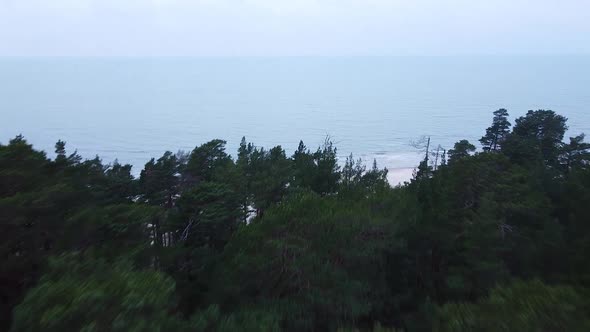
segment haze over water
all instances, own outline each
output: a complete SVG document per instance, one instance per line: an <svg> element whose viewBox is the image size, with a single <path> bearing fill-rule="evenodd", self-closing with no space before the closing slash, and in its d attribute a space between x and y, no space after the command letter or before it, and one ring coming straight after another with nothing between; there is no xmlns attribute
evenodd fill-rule
<svg viewBox="0 0 590 332"><path fill-rule="evenodd" d="M118 158L121 163L132 163L136 175L151 157L159 157L167 150L189 150L211 139L220 138L228 141L227 150L234 156L242 136L259 146L270 147L280 145L291 155L301 139L314 151L328 134L336 144L342 162L350 152L370 164L375 157L380 167L389 167L393 184L407 178L421 157L409 143L423 135L431 135L433 144L451 148L453 143L464 138L476 143L491 122L492 112L499 108L508 108L512 118L523 115L530 109L551 109L569 118L570 135L590 132L590 56L508 57L466 57L230 57L162 58L0 58L0 142L5 143L20 132L38 148L44 149L53 158L53 145L59 139L67 141L68 153L76 149L83 157L91 158L98 154L106 163Z"/></svg>

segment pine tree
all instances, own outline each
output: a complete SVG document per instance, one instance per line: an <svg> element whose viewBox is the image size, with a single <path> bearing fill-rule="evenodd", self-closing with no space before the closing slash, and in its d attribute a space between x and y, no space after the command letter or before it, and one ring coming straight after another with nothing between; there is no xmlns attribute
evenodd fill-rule
<svg viewBox="0 0 590 332"><path fill-rule="evenodd" d="M567 118L557 114L550 110L541 110L533 111L531 110L527 112L526 116L518 118L512 132L507 138L504 151L513 161L522 164L539 161L544 165L553 167L557 167L559 162L559 155L563 145L562 141L567 129Z"/></svg>
<svg viewBox="0 0 590 332"><path fill-rule="evenodd" d="M460 159L467 157L476 150L476 147L468 141L466 140L462 140L456 143L455 142L454 148L448 151L449 159L449 163L452 163Z"/></svg>
<svg viewBox="0 0 590 332"><path fill-rule="evenodd" d="M507 109L499 109L492 114L494 114L492 126L486 129L486 135L481 138L480 141L483 146L484 151L496 151L501 149L501 145L508 135L511 124L507 119L509 115Z"/></svg>
<svg viewBox="0 0 590 332"><path fill-rule="evenodd" d="M575 137L570 137L570 143L563 146L561 155L560 156L560 161L565 172L569 173L571 169L575 167L580 168L587 168L590 164L590 143L584 142L585 137L584 133Z"/></svg>

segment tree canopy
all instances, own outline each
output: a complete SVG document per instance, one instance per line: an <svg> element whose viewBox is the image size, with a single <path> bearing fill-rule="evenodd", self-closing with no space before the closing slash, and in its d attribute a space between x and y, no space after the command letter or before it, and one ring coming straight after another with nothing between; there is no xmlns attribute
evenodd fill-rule
<svg viewBox="0 0 590 332"><path fill-rule="evenodd" d="M414 177L403 185L392 187L387 181L387 169L380 169L374 160L370 168L352 155L339 162L336 146L328 139L313 151L302 142L292 154L280 146L265 148L243 139L235 156L227 152L224 140L212 140L185 152L168 152L147 162L136 179L129 164L105 163L98 157L85 161L63 141L56 142L54 157L37 150L20 135L0 147L0 254L0 329L15 331L525 331L588 331L590 306L590 146L581 132L565 141L568 119L549 110L530 111L510 124L507 109L494 111L492 123L480 140L481 150L467 140L461 140L448 149L428 143Z"/></svg>

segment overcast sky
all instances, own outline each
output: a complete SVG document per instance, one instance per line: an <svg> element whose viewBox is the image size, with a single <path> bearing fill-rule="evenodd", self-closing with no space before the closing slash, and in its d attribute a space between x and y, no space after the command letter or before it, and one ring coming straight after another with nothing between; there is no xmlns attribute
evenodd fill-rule
<svg viewBox="0 0 590 332"><path fill-rule="evenodd" d="M590 54L590 0L0 0L0 55L231 55L425 55L486 54Z"/></svg>

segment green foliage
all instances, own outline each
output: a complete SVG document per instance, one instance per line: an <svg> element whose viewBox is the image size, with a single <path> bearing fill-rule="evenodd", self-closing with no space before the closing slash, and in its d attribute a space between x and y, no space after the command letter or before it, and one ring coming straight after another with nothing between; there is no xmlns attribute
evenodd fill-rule
<svg viewBox="0 0 590 332"><path fill-rule="evenodd" d="M7 146L0 145L0 196L3 197L14 195L18 193L30 190L45 183L49 174L49 161L46 157L45 153L34 150L21 135L11 140Z"/></svg>
<svg viewBox="0 0 590 332"><path fill-rule="evenodd" d="M517 281L505 287L498 287L493 289L489 296L475 303L451 303L440 308L434 330L458 332L465 331L532 331L588 331L590 327L590 319L588 315L590 304L583 291L566 286L548 286L538 280L527 282Z"/></svg>
<svg viewBox="0 0 590 332"><path fill-rule="evenodd" d="M235 194L227 185L213 182L202 182L198 187L184 192L178 203L182 214L189 221L183 240L191 243L196 246L206 245L215 248L222 249L224 245L229 239L232 233L237 227L240 213L239 208L239 203Z"/></svg>
<svg viewBox="0 0 590 332"><path fill-rule="evenodd" d="M238 159L236 163L241 173L243 203L243 207L248 213L248 207L253 206L256 210L259 216L272 205L280 202L286 194L288 185L291 177L291 161L287 158L284 150L279 146L274 147L268 151L254 147L251 143L247 144L244 137L238 152Z"/></svg>
<svg viewBox="0 0 590 332"><path fill-rule="evenodd" d="M503 143L508 135L511 124L508 120L509 115L507 109L499 109L492 114L494 114L493 121L491 127L486 129L486 134L480 139L480 143L484 146L484 151L496 151L500 150Z"/></svg>
<svg viewBox="0 0 590 332"><path fill-rule="evenodd" d="M241 228L225 250L223 260L228 263L219 272L222 294L213 294L215 299L226 299L224 303L238 304L262 301L262 303L288 301L277 306L281 311L284 326L294 330L310 330L315 327L329 328L343 321L352 322L371 310L369 289L372 278L378 277L378 268L382 262L378 253L386 247L393 231L381 218L373 219L369 201L365 200L357 203L340 201L334 198L320 198L313 194L302 194L291 198L288 202L267 212L262 220L257 220L247 227Z"/></svg>
<svg viewBox="0 0 590 332"><path fill-rule="evenodd" d="M560 162L566 173L569 173L573 169L583 169L587 168L590 164L590 143L584 142L585 137L584 133L575 137L570 137L570 144L564 144L561 153L560 157Z"/></svg>
<svg viewBox="0 0 590 332"><path fill-rule="evenodd" d="M333 144L327 137L323 145L324 146L318 148L317 152L314 154L314 158L316 167L316 172L314 180L314 184L311 189L318 193L323 194L331 193L336 191L340 176L337 155L337 150L333 145Z"/></svg>
<svg viewBox="0 0 590 332"><path fill-rule="evenodd" d="M360 158L355 162L352 153L346 160L345 164L342 170L342 183L344 187L349 187L360 182L361 179L366 170L366 166L362 162Z"/></svg>
<svg viewBox="0 0 590 332"><path fill-rule="evenodd" d="M448 151L449 159L449 163L452 163L462 158L470 157L471 153L475 152L476 148L473 144L469 143L470 142L466 140L462 140L454 144L454 148Z"/></svg>
<svg viewBox="0 0 590 332"><path fill-rule="evenodd" d="M145 166L140 175L139 184L141 187L143 201L153 205L164 205L169 208L173 205L173 201L178 191L178 179L177 175L179 171L179 163L177 157L167 150L163 156L156 161L152 158Z"/></svg>
<svg viewBox="0 0 590 332"><path fill-rule="evenodd" d="M52 258L49 263L48 273L40 280L39 284L28 293L24 300L15 310L14 322L11 331L66 331L70 330L83 331L160 331L173 327L175 323L168 314L167 309L173 299L174 283L169 277L154 271L132 270L130 262L123 260L111 262L78 254L70 254Z"/></svg>
<svg viewBox="0 0 590 332"><path fill-rule="evenodd" d="M339 194L347 196L352 193L364 195L388 188L387 176L388 170L386 169L379 169L375 159L372 168L368 171L360 158L355 162L352 154L347 158L341 173L341 180Z"/></svg>
<svg viewBox="0 0 590 332"><path fill-rule="evenodd" d="M225 151L225 147L226 141L216 139L201 145L193 150L190 155L186 167L186 173L191 176L193 181L211 181L223 176L223 172L233 165L233 162L231 158Z"/></svg>
<svg viewBox="0 0 590 332"><path fill-rule="evenodd" d="M152 226L162 213L160 208L140 205L127 205L110 205L102 207L91 207L79 211L64 221L64 228L58 245L61 250L83 250L89 248L100 250L103 257L116 257L124 253L130 253L134 251L145 251L149 249L149 242L145 240L151 236L148 224Z"/></svg>
<svg viewBox="0 0 590 332"><path fill-rule="evenodd" d="M517 120L511 132L507 110L499 109L481 141L483 153L466 140L458 141L447 155L440 145L434 154L427 139L418 145L426 153L411 182L392 189L387 182L387 169L369 168L350 154L340 169L335 148L329 138L313 153L302 142L290 158L280 145L267 150L242 139L235 161L225 150L225 141L215 140L199 145L189 153L167 153L147 163L137 180L132 176L131 165L104 164L99 157L84 161L76 152L67 154L65 141L56 142L54 161L28 144L21 135L0 146L0 255L0 329L13 331L70 330L279 331L493 331L588 331L588 291L590 287L590 146L580 134L565 143L566 119L548 110L531 111Z"/></svg>
<svg viewBox="0 0 590 332"><path fill-rule="evenodd" d="M0 270L0 293L3 299L1 308L2 322L10 323L10 313L14 305L21 300L25 291L36 284L44 269L46 258L50 255L76 249L84 249L100 243L102 247L109 247L106 242L113 240L110 250L120 253L132 246L145 245L145 226L146 214L154 215L155 211L145 210L140 206L130 206L129 197L132 185L129 165L123 166L116 163L112 166L104 166L98 158L83 162L74 154L64 159L59 157L65 155L65 142L58 143L58 157L54 162L47 159L44 154L36 151L21 137L17 137L6 146L0 145L0 176L3 180L0 192L0 223L3 231L0 252L4 258ZM135 223L135 231L125 234L112 232L115 226L111 221L128 230ZM101 209L110 205L118 207Z"/></svg>
<svg viewBox="0 0 590 332"><path fill-rule="evenodd" d="M191 317L189 326L191 331L210 331L231 332L235 331L254 332L262 331L269 332L281 331L279 324L279 319L274 314L272 309L246 309L224 316L217 305L213 305Z"/></svg>
<svg viewBox="0 0 590 332"><path fill-rule="evenodd" d="M319 194L327 194L336 192L338 188L338 183L340 179L340 175L336 149L328 136L322 146L318 148L315 153L311 153L301 140L300 144L292 157L294 165L293 184L297 187L310 189Z"/></svg>
<svg viewBox="0 0 590 332"><path fill-rule="evenodd" d="M566 118L550 110L542 110L532 111L527 112L526 116L518 118L512 132L508 137L505 143L505 153L512 158L515 162L523 164L538 161L542 162L545 166L556 167L558 163L559 152L562 145L562 140L567 129Z"/></svg>
<svg viewBox="0 0 590 332"><path fill-rule="evenodd" d="M314 173L315 167L314 156L301 140L297 149L294 153L292 157L293 163L293 184L298 187L305 188L311 188L313 184L314 180Z"/></svg>

